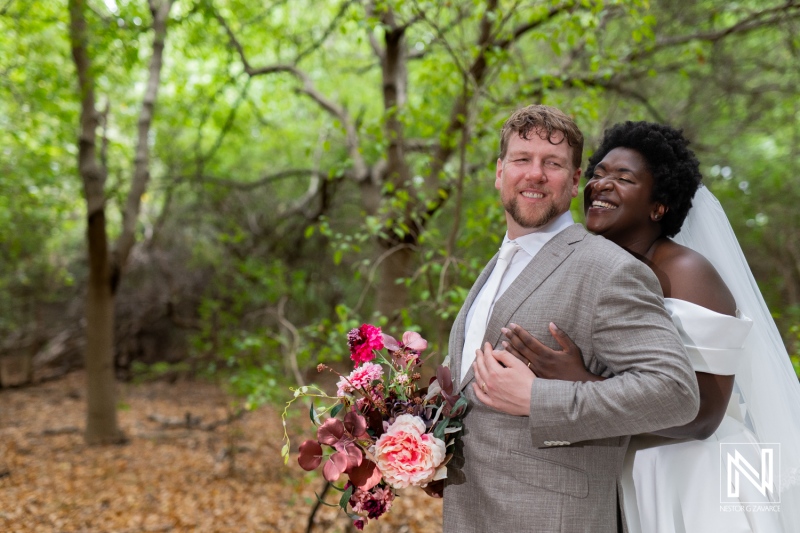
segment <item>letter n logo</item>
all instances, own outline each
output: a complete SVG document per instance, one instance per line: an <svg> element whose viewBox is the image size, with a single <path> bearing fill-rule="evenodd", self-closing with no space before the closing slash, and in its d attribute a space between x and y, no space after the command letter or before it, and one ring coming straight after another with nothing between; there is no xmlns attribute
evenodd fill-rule
<svg viewBox="0 0 800 533"><path fill-rule="evenodd" d="M769 443L720 443L720 455L723 463L721 470L721 481L725 489L721 503L779 503L779 493L776 489L775 466L780 464L780 445ZM778 494L778 500L773 499Z"/></svg>

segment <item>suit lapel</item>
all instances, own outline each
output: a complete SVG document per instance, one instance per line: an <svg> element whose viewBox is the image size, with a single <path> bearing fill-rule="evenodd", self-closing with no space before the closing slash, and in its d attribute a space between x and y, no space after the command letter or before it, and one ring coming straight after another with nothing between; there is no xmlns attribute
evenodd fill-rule
<svg viewBox="0 0 800 533"><path fill-rule="evenodd" d="M495 347L502 336L501 328L506 327L511 320L514 313L531 295L567 258L574 250L574 244L581 241L588 233L581 224L574 224L558 234L545 244L515 280L496 302L488 323L483 342L489 342ZM464 332L466 317L466 313L474 300L477 292L473 296L474 286L468 299L469 305L465 304L465 312L458 325L458 376L460 376L461 355L465 338ZM458 390L462 389L473 377L474 372L470 367L463 381L458 382ZM490 269L481 274L487 277L491 273ZM494 266L495 259L489 263Z"/></svg>
<svg viewBox="0 0 800 533"><path fill-rule="evenodd" d="M459 383L461 372L461 367L463 348L465 340L465 328L466 320L469 310L477 297L481 289L488 279L492 272L499 256L499 251L487 264L473 285L461 310L457 318L455 326L456 328L455 337L451 343L457 350L451 350L451 364L452 370L451 374L455 383Z"/></svg>

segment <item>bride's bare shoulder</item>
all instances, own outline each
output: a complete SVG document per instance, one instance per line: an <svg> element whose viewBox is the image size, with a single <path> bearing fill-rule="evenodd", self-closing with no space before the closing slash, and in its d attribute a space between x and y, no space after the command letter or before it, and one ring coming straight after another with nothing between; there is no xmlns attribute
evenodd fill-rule
<svg viewBox="0 0 800 533"><path fill-rule="evenodd" d="M712 264L700 253L669 240L662 244L652 259L655 267L659 269L668 280L667 286L662 282L665 297L685 300L722 314L734 316L736 312L736 303L730 291Z"/></svg>

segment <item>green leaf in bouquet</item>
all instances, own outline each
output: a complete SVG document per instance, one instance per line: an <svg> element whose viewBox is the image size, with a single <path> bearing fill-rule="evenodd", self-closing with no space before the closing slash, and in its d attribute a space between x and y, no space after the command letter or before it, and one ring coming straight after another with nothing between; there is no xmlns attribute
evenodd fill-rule
<svg viewBox="0 0 800 533"><path fill-rule="evenodd" d="M341 411L344 406L343 404L339 403L338 403L331 409L330 413L330 417L334 417Z"/></svg>
<svg viewBox="0 0 800 533"><path fill-rule="evenodd" d="M310 410L309 414L311 422L315 425L319 425L319 418L314 406L313 399L310 403Z"/></svg>
<svg viewBox="0 0 800 533"><path fill-rule="evenodd" d="M355 487L351 485L343 494L339 502L339 506L346 511L346 508L352 495Z"/></svg>
<svg viewBox="0 0 800 533"><path fill-rule="evenodd" d="M434 437L443 440L445 432L450 421L450 418L446 417L436 426L434 433Z"/></svg>
<svg viewBox="0 0 800 533"><path fill-rule="evenodd" d="M281 450L281 455L284 461L284 465L288 464L289 456L289 443L285 443L287 444L284 444Z"/></svg>
<svg viewBox="0 0 800 533"><path fill-rule="evenodd" d="M451 412L452 415L455 416L461 415L468 404L468 401L465 396L461 396L452 407Z"/></svg>
<svg viewBox="0 0 800 533"><path fill-rule="evenodd" d="M332 504L331 504L323 500L315 490L315 495L320 503L326 506L333 507L335 508L340 506Z"/></svg>
<svg viewBox="0 0 800 533"><path fill-rule="evenodd" d="M448 429L454 428L461 429L463 426L463 422L459 420L452 420L451 418ZM453 431L447 431L449 432L447 433L451 432Z"/></svg>

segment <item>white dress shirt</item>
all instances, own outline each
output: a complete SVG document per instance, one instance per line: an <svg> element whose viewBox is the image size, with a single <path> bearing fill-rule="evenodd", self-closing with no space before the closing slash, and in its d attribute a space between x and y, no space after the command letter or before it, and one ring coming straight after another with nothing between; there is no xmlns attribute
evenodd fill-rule
<svg viewBox="0 0 800 533"><path fill-rule="evenodd" d="M544 226L529 234L519 237L515 240L521 248L513 257L503 277L499 288L494 299L489 314L490 318L495 303L508 288L546 243L557 234L575 223L569 210L568 210ZM469 330L475 309L475 303L479 301L485 285L476 297L467 315L465 326L465 332ZM507 232L502 242L504 243L509 240Z"/></svg>

